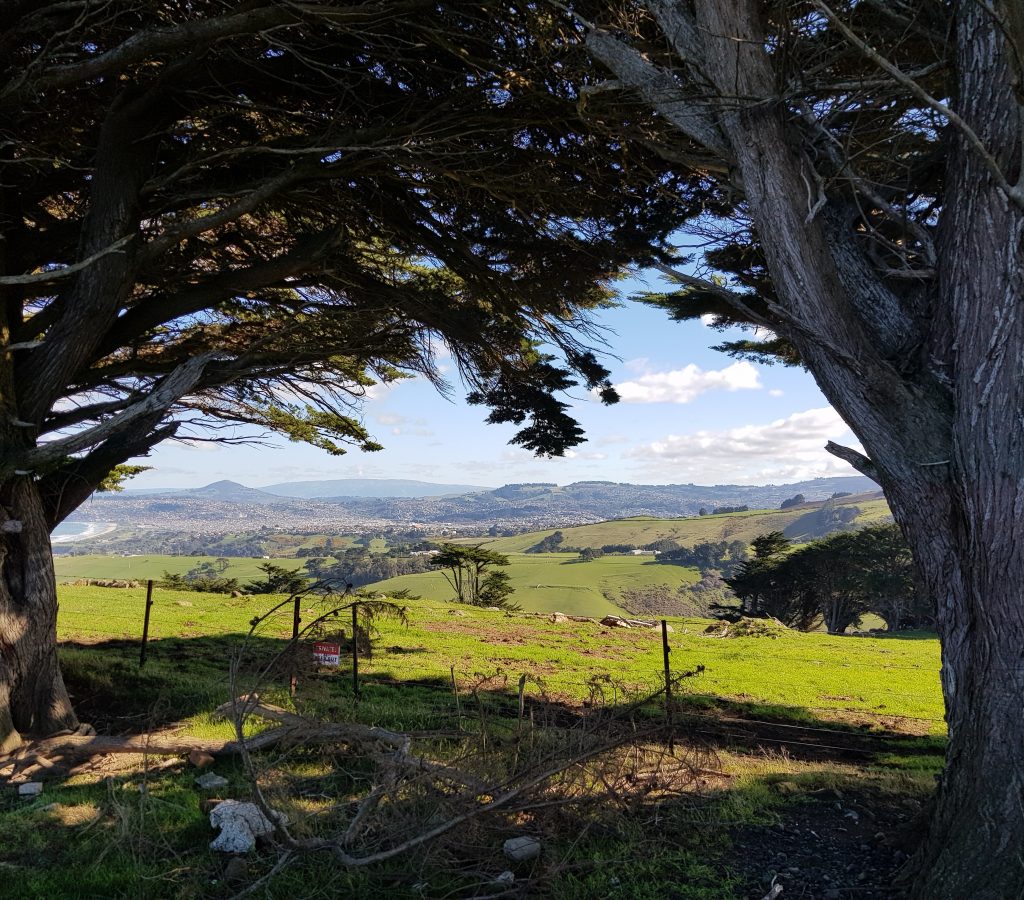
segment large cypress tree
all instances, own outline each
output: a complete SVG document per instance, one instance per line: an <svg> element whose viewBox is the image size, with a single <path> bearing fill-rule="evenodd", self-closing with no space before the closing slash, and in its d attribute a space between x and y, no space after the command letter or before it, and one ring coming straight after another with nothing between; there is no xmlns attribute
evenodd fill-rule
<svg viewBox="0 0 1024 900"><path fill-rule="evenodd" d="M477 4L418 2L309 3L118 0L112 3L0 1L0 724L0 751L18 744L21 732L48 732L77 724L58 669L55 645L56 602L49 533L123 462L176 435L219 437L227 425L243 422L339 453L347 445L378 447L358 419L358 404L370 384L417 372L443 386L433 356L439 347L451 352L475 402L492 407L490 420L520 424L516 442L539 453L557 454L582 438L559 393L579 382L612 398L604 371L588 348L586 310L607 300L609 280L626 264L659 258L658 239L672 225L674 181L647 151L579 129L570 58L556 71L536 49L562 40L551 16L528 10L492 15Z"/></svg>
<svg viewBox="0 0 1024 900"><path fill-rule="evenodd" d="M587 10L562 8L600 65L585 94L604 128L618 107L635 137L646 114L645 145L656 146L680 171L703 179L710 202L691 210L690 228L706 247L698 266L674 270L680 290L661 301L679 319L715 314L720 324L757 326L762 335L724 346L731 352L804 364L867 452L831 445L829 450L881 484L937 610L949 739L947 766L914 871L913 895L930 898L999 898L1017 895L1024 880L1024 602L1024 120L1024 5L1015 0L640 0Z"/></svg>

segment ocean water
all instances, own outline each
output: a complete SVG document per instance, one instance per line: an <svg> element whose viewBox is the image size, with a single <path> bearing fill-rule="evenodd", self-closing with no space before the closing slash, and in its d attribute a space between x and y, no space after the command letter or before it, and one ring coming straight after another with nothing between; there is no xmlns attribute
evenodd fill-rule
<svg viewBox="0 0 1024 900"><path fill-rule="evenodd" d="M53 537L70 537L84 534L90 527L92 523L78 522L67 522L65 521L56 526L52 533Z"/></svg>

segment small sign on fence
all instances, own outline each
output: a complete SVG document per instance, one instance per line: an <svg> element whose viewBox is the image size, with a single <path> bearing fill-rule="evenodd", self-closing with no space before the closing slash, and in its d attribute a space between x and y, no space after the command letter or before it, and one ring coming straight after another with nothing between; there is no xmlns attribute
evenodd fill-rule
<svg viewBox="0 0 1024 900"><path fill-rule="evenodd" d="M338 667L340 666L341 647L339 643L325 642L314 642L313 647L313 654L315 659L320 665Z"/></svg>

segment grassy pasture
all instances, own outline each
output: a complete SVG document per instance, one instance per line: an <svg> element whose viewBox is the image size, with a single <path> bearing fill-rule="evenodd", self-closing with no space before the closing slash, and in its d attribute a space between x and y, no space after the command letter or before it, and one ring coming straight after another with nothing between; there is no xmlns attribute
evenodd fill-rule
<svg viewBox="0 0 1024 900"><path fill-rule="evenodd" d="M942 733L937 641L932 637L860 638L786 632L770 637L718 638L705 635L702 620L673 619L672 662L676 672L704 664L704 674L682 682L684 708L701 717L725 711L829 728L866 726L917 735L897 759L831 760L735 748L719 749L713 763L717 780L700 786L693 797L654 796L634 811L615 805L545 831L541 866L513 866L519 878L543 875L543 895L558 900L606 897L624 900L735 900L752 895L739 871L745 850L734 828L763 832L817 802L831 808L831 797L915 808L927 797L937 765ZM242 882L227 881L224 861L206 847L212 836L194 781L196 771L181 763L157 770L140 757L134 767L109 777L102 768L48 782L41 798L26 803L9 791L0 794L0 895L24 898L232 898L262 875L270 878L254 896L282 897L439 898L479 896L448 856L425 854L370 868L347 869L327 854L310 854L278 874L270 872L280 855L270 847L252 853ZM579 709L596 687L616 700L659 683L662 661L658 631L606 629L593 622L556 623L527 613L514 616L423 600L409 605L407 625L381 619L373 657L361 660L363 700L352 703L349 668L300 676L296 708L342 720L418 732L473 731L479 704L513 704L519 675L527 675L527 690ZM229 737L230 727L211 718L211 710L228 697L227 665L252 620L278 599L155 591L148 665L138 668L138 645L145 591L61 585L58 625L62 666L81 717L110 733L167 728L198 737ZM339 770L337 760L295 748L275 758L277 777L263 781L274 803L284 802L301 837L306 812L349 798L348 756ZM540 825L528 819L459 830L474 874L489 897L486 880L510 865L499 849L508 834ZM290 610L282 610L253 643L255 655L277 652L290 630ZM238 760L226 759L213 766L229 783L217 796L248 799L253 791ZM516 746L514 726L492 719L495 754ZM285 681L279 676L260 688L265 700L291 706ZM302 603L303 619L308 622L324 608L311 598ZM603 577L615 578L614 562L643 566L646 560L611 559ZM463 704L458 718L450 684L453 670ZM337 792L326 800L302 794L309 787ZM555 559L538 562L534 574L562 565ZM483 700L473 692L487 678Z"/></svg>
<svg viewBox="0 0 1024 900"><path fill-rule="evenodd" d="M610 556L588 563L579 562L575 554L518 554L512 556L508 572L517 591L514 598L526 611L553 612L602 616L608 613L622 613L615 601L625 589L663 584L674 588L699 581L699 576L694 569L658 563L651 557ZM213 557L154 556L117 557L97 556L59 557L55 560L58 579L65 581L81 578L140 580L161 578L164 571L182 574L203 561L213 561ZM405 576L373 584L373 590L392 591L405 588L431 601L446 602L451 598L452 590L439 571ZM232 558L225 574L243 583L263 575L257 568L264 560ZM290 568L300 568L302 560L274 559L274 563Z"/></svg>
<svg viewBox="0 0 1024 900"><path fill-rule="evenodd" d="M846 715L876 718L905 717L921 721L912 728L941 734L942 703L938 678L938 642L933 636L859 637L783 631L778 637L717 638L705 635L706 620L675 618L672 622L673 667L682 671L704 665L704 673L686 685L690 695L788 709L787 715L802 717L809 709L836 719ZM663 669L660 633L644 629L605 629L596 622L552 623L540 616L506 614L424 600L408 604L408 626L387 620L379 623L378 651L360 667L368 676L399 682L445 681L453 668L462 679L499 673L514 682L522 673L539 680L547 691L577 700L587 697L593 675L608 676L612 683L639 687L656 687ZM162 641L178 638L167 645L176 664L187 658L190 639L200 648L204 637L245 634L251 619L272 607L275 597L238 597L157 590L151 617L151 660L161 660ZM92 644L106 639L139 640L144 609L144 590L61 586L58 634L62 640ZM281 639L291 634L290 606L259 632L263 638ZM305 622L326 609L311 597L302 604ZM127 648L127 659L137 655L137 649ZM226 655L218 658L226 670Z"/></svg>
<svg viewBox="0 0 1024 900"><path fill-rule="evenodd" d="M626 589L666 584L673 588L698 582L700 576L695 569L658 563L651 557L608 556L587 563L579 562L576 554L510 554L510 565L507 570L516 591L512 599L527 612L560 612L601 617L609 613L623 613L616 601ZM453 591L439 571L421 574L404 576L373 584L372 589L386 592L405 588L429 601L444 602L451 599Z"/></svg>
<svg viewBox="0 0 1024 900"><path fill-rule="evenodd" d="M83 578L121 580L135 580L160 579L165 571L174 574L183 574L204 562L213 562L219 557L211 556L183 556L161 555L114 556L95 554L76 556L56 556L54 562L58 580L65 581ZM225 577L236 578L243 583L251 579L265 577L258 567L268 561L256 558L234 557L228 559L228 567L224 573ZM292 569L301 567L304 560L294 559L272 559L272 563Z"/></svg>

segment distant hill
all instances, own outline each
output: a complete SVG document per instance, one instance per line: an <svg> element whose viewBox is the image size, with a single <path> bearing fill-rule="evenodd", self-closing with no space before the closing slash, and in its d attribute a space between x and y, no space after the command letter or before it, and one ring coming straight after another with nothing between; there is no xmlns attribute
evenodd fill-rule
<svg viewBox="0 0 1024 900"><path fill-rule="evenodd" d="M593 521L640 515L675 517L695 515L703 508L710 512L722 506L747 506L758 509L778 508L783 501L801 493L809 501L825 500L835 493L860 494L879 490L874 482L863 476L818 479L783 485L643 485L602 481L578 482L563 486L550 483L509 484L495 490L444 498L368 498L345 504L350 511L377 518L403 522L436 522L471 523L520 521L560 523L572 519Z"/></svg>
<svg viewBox="0 0 1024 900"><path fill-rule="evenodd" d="M232 503L276 503L279 498L260 489L252 488L230 480L221 480L196 489L180 489L166 494L174 496L185 496L191 498L199 498Z"/></svg>
<svg viewBox="0 0 1024 900"><path fill-rule="evenodd" d="M439 484L413 480L395 479L333 479L282 483L265 486L258 490L280 496L307 499L354 497L362 498L391 497L415 498L465 494L492 490L487 487L462 484Z"/></svg>
<svg viewBox="0 0 1024 900"><path fill-rule="evenodd" d="M497 489L454 494L448 492L464 486L393 480L358 479L276 485L260 490L231 481L219 481L201 488L147 493L133 492L97 494L70 518L74 521L103 521L166 531L233 532L263 528L284 531L352 533L374 527L436 525L464 529L492 529L505 534L526 529L559 528L628 517L682 518L724 507L748 507L752 510L777 510L782 502L802 493L809 504L828 499L835 493L858 495L877 491L877 486L865 477L815 479L787 485L648 485L587 481L562 486L542 483L506 485ZM270 490L335 490L338 483L347 491L372 490L378 493L368 497L352 494L327 497L286 496ZM380 496L384 490L431 489L435 494L422 496ZM788 508L787 524L810 511L806 503ZM793 526L804 533L817 527L814 515Z"/></svg>

